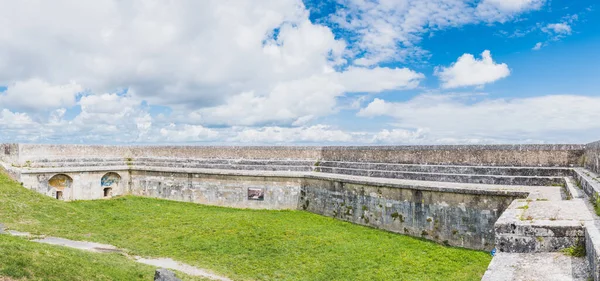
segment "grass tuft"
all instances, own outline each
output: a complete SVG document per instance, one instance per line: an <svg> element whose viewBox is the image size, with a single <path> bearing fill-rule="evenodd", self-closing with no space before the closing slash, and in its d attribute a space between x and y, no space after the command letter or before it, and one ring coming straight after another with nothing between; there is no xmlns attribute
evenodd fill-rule
<svg viewBox="0 0 600 281"><path fill-rule="evenodd" d="M586 251L585 247L583 243L577 243L576 245L563 249L560 251L569 256L578 257L585 257L586 255Z"/></svg>

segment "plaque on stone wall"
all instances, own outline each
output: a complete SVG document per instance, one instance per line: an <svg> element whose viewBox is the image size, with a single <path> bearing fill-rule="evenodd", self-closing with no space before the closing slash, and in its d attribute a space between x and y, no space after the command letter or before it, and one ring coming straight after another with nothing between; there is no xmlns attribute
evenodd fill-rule
<svg viewBox="0 0 600 281"><path fill-rule="evenodd" d="M264 199L264 189L262 188L248 188L248 200L254 200L263 201Z"/></svg>

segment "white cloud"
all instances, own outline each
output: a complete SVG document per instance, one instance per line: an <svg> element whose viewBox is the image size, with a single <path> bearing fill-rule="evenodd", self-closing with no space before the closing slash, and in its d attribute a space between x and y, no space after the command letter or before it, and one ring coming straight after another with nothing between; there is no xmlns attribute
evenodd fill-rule
<svg viewBox="0 0 600 281"><path fill-rule="evenodd" d="M596 122L600 117L600 113L597 109L600 105L600 98L574 95L554 95L526 98L502 99L483 99L479 96L449 95L422 95L406 102L388 102L381 99L376 99L360 111L358 115L363 117L382 116L389 116L395 118L398 126L415 130L428 130L428 142L436 142L444 139L501 140L506 140L510 142L522 142L526 140L569 141L579 142L596 138L600 131L600 123Z"/></svg>
<svg viewBox="0 0 600 281"><path fill-rule="evenodd" d="M3 129L7 129L24 128L29 125L34 124L33 120L25 113L14 113L7 109L3 109L0 112L0 125Z"/></svg>
<svg viewBox="0 0 600 281"><path fill-rule="evenodd" d="M87 141L91 142L104 141L123 143L124 142L139 142L148 141L144 138L152 124L151 119L147 111L141 107L141 101L131 96L105 93L100 95L90 95L81 97L79 103L81 111L76 117L68 121L63 119L54 125L54 130L71 136L82 136L82 141Z"/></svg>
<svg viewBox="0 0 600 281"><path fill-rule="evenodd" d="M111 94L93 95L85 96L80 99L79 104L81 107L83 115L88 114L101 114L111 116L122 113L120 112L131 110L141 102L135 99L128 96L123 96L113 93Z"/></svg>
<svg viewBox="0 0 600 281"><path fill-rule="evenodd" d="M416 88L421 80L426 77L422 74L418 73L407 68L389 68L377 67L373 68L351 67L348 70L338 74L339 83L344 86L344 90L347 92L379 92L387 90L412 89Z"/></svg>
<svg viewBox="0 0 600 281"><path fill-rule="evenodd" d="M127 100L169 107L175 111L173 122L188 121L196 125L218 124L222 125L299 124L295 122L336 112L338 98L349 92L375 92L415 88L424 76L406 68L346 68L346 41L336 38L329 27L311 23L308 13L301 0L236 2L212 1L180 1L165 3L136 0L129 2L110 0L84 5L76 1L61 0L57 3L38 2L34 8L27 3L7 1L0 12L0 18L4 19L0 36L0 85L9 85L8 91L1 95L1 106L21 111L49 110L75 106L75 94L85 88L87 92L80 105L86 108L74 122L90 118L93 109L98 119L114 127L118 118L143 118L129 116L131 106L118 105L111 101L119 97L102 95L124 88L130 93ZM65 85L63 81L77 81Z"/></svg>
<svg viewBox="0 0 600 281"><path fill-rule="evenodd" d="M579 18L579 14L575 14L571 15L567 15L563 17L560 22L547 24L545 25L538 23L538 26L541 26L541 30L546 33L552 36L551 40L558 40L563 38L572 33L572 26L577 22Z"/></svg>
<svg viewBox="0 0 600 281"><path fill-rule="evenodd" d="M230 142L253 143L283 143L306 142L314 142L318 143L329 142L352 142L353 138L352 134L338 129L333 129L326 125L316 125L312 126L298 127L293 128L277 127L251 128L246 128L241 130L234 136L228 139Z"/></svg>
<svg viewBox="0 0 600 281"><path fill-rule="evenodd" d="M41 125L36 122L26 113L16 113L5 108L0 110L0 133L0 142L32 142L40 140L40 131L43 129Z"/></svg>
<svg viewBox="0 0 600 281"><path fill-rule="evenodd" d="M552 32L556 34L567 35L571 34L571 30L572 32L570 25L566 23L552 23L554 24L549 24L545 27L544 31L547 32Z"/></svg>
<svg viewBox="0 0 600 281"><path fill-rule="evenodd" d="M483 0L479 6L480 8L485 7L487 8L494 7L499 10L507 12L521 12L529 10L536 10L542 7L546 0Z"/></svg>
<svg viewBox="0 0 600 281"><path fill-rule="evenodd" d="M42 111L63 107L69 107L75 105L77 94L83 91L83 87L73 82L67 84L57 85L53 85L36 78L23 81L17 81L9 85L4 93L0 92L0 106L8 108L21 110Z"/></svg>
<svg viewBox="0 0 600 281"><path fill-rule="evenodd" d="M493 61L489 50L486 50L482 53L480 61L470 54L465 54L458 58L458 60L449 67L437 67L434 74L439 77L442 82L442 88L452 88L468 86L478 86L493 82L506 77L511 73L508 67L505 63L498 64Z"/></svg>
<svg viewBox="0 0 600 281"><path fill-rule="evenodd" d="M204 124L221 125L236 125L285 124L301 124L310 119L331 114L336 111L337 99L347 92L379 92L387 90L415 89L424 75L405 68L384 68L378 67L370 69L351 67L343 72L333 72L326 74L313 76L308 78L277 83L266 95L252 91L239 94L230 98L222 105L201 109L193 112L187 116L180 116L181 120L186 120Z"/></svg>
<svg viewBox="0 0 600 281"><path fill-rule="evenodd" d="M343 94L343 86L331 82L326 76L314 76L307 79L277 83L267 94L258 93L253 91L244 93L228 98L224 104L195 111L186 116L180 118L198 123L218 125L261 125L274 123L279 124L290 124L301 118L308 116L320 116L332 113L336 104L336 97Z"/></svg>
<svg viewBox="0 0 600 281"><path fill-rule="evenodd" d="M539 43L536 43L534 47L533 46L532 50L536 50L536 51L541 49L543 47L543 43L541 42L537 42Z"/></svg>
<svg viewBox="0 0 600 281"><path fill-rule="evenodd" d="M548 34L548 39L541 47L549 44L553 41L558 41L572 34L573 30L572 31L572 27L579 19L579 14L574 14L572 15L567 15L561 18L561 21L557 23L552 23L548 24L538 23L537 26L542 32Z"/></svg>
<svg viewBox="0 0 600 281"><path fill-rule="evenodd" d="M191 142L206 141L215 140L219 135L217 131L198 125L186 125L178 126L174 124L171 124L167 127L160 129L161 141L166 142Z"/></svg>
<svg viewBox="0 0 600 281"><path fill-rule="evenodd" d="M385 91L415 89L425 76L408 68L383 67L380 62L406 62L429 54L419 46L421 38L436 31L470 24L502 22L515 19L521 14L541 8L545 2L538 0L505 1L491 0L476 1L444 0L371 1L351 0L332 19L352 35L351 46L325 26L310 22L308 12L300 0L272 1L196 1L186 0L169 2L108 0L85 3L69 0L27 2L0 0L0 86L8 86L0 96L0 141L115 143L239 142L244 143L408 143L491 142L511 138L503 124L494 119L488 123L499 127L499 134L460 113L455 116L465 127L452 123L452 110L463 110L485 121L485 109L502 116L501 104L509 110L523 111L516 100L482 101L472 104L453 99L418 98L406 103L391 103L376 99L359 113L366 116L384 115L396 117L398 123L391 127L367 132L344 129L327 124L327 116L342 110L359 108L375 94ZM508 65L494 62L488 52L484 52L481 60L465 54L449 67L441 67L437 73L447 88L489 83L509 75ZM593 112L585 105L582 116L572 114L577 96L566 96L565 101L556 98L538 101L549 109L563 103L572 106L564 116L586 123ZM516 141L531 140L552 129L535 132ZM563 27L547 26L548 32L566 34ZM560 126L561 110L550 120ZM573 127L596 132L594 128L577 124ZM543 126L532 121L522 126ZM579 102L594 104L595 100L583 100ZM432 105L440 111L427 111ZM564 23L571 27L571 22L563 18ZM429 119L432 115L443 119Z"/></svg>
<svg viewBox="0 0 600 281"><path fill-rule="evenodd" d="M3 20L0 35L0 86L38 77L50 85L61 85L66 81L74 81L94 93L112 92L118 89L128 89L154 104L200 108L221 103L226 98L248 91L264 92L278 82L319 75L342 63L341 54L345 48L345 42L334 38L329 28L311 23L308 19L308 13L300 0L280 1L260 1L227 3L222 1L177 1L170 3L140 1L98 1L88 5L73 1L62 0L58 2L36 2L35 6L24 2L3 1L0 16ZM277 27L280 31L276 39L268 37Z"/></svg>
<svg viewBox="0 0 600 281"><path fill-rule="evenodd" d="M415 130L395 129L387 130L389 129L384 129L377 133L374 134L371 141L374 143L400 144L420 143L428 141L426 137L427 137L427 130L419 129Z"/></svg>
<svg viewBox="0 0 600 281"><path fill-rule="evenodd" d="M545 4L545 0L485 0L478 3L472 1L456 0L408 0L404 1L388 0L371 1L357 0L343 1L344 8L339 9L331 19L335 24L353 34L357 41L356 45L352 46L351 52L355 54L365 54L355 59L353 64L365 66L375 65L381 62L403 60L427 56L427 52L417 45L424 36L438 30L471 24L482 23L504 22L513 19L519 15L526 12L539 9Z"/></svg>

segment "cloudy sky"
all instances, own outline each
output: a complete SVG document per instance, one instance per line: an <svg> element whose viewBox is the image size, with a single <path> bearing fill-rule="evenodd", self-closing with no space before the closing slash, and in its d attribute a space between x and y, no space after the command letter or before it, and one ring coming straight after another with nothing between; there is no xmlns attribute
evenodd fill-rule
<svg viewBox="0 0 600 281"><path fill-rule="evenodd" d="M306 0L169 0L88 0L0 0L0 142L146 144L387 144L544 143L585 143L600 139L600 8L595 0Z"/></svg>

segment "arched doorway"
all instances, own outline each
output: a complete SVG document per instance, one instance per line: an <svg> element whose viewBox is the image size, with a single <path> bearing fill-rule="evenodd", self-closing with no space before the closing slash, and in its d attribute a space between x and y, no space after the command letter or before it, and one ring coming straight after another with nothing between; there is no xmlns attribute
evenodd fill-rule
<svg viewBox="0 0 600 281"><path fill-rule="evenodd" d="M119 174L113 172L109 172L103 176L101 180L101 184L103 196L105 198L111 198L113 194L113 191L118 189L120 182L121 178Z"/></svg>
<svg viewBox="0 0 600 281"><path fill-rule="evenodd" d="M64 200L65 193L66 189L70 189L73 181L72 178L66 175L62 174L57 174L52 177L48 180L48 184L52 189L53 197L57 199L58 200Z"/></svg>

